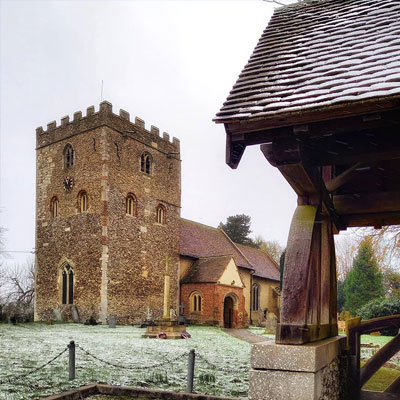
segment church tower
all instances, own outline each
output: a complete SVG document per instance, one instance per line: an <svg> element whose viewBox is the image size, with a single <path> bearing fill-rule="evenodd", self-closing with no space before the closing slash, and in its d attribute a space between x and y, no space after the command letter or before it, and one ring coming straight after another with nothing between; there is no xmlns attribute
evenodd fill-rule
<svg viewBox="0 0 400 400"><path fill-rule="evenodd" d="M71 122L68 116L62 118L60 127L53 121L47 125L47 131L37 127L36 238L36 282L35 319L40 320L60 317L68 320L76 309L82 322L91 316L103 322L110 316L116 316L118 323L138 323L144 320L149 308L153 318L161 318L163 310L163 290L166 254L170 257L171 307L177 309L179 289L178 267L179 263L179 227L181 188L180 143L175 137L171 142L167 133L160 137L159 129L153 126L146 131L144 121L138 118L131 123L129 113L121 109L118 115L114 114L110 103L103 100L97 113L92 105L84 117L80 111L75 113Z"/></svg>

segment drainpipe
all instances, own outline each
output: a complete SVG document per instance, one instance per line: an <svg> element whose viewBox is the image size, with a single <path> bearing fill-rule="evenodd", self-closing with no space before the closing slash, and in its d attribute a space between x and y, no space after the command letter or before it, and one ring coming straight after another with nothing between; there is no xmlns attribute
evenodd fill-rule
<svg viewBox="0 0 400 400"><path fill-rule="evenodd" d="M250 314L249 319L250 325L252 325L252 294L253 278L253 274L256 272L253 270L251 270L250 275L250 306L249 310Z"/></svg>

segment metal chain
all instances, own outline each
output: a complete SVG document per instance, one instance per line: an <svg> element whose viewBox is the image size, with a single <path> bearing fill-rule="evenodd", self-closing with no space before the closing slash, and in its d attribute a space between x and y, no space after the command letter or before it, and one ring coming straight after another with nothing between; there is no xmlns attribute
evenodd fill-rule
<svg viewBox="0 0 400 400"><path fill-rule="evenodd" d="M44 364L26 373L10 378L4 380L0 380L0 385L2 385L6 383L14 383L14 382L33 374L38 371L50 364L58 358L68 350L68 346L66 348L50 360Z"/></svg>
<svg viewBox="0 0 400 400"><path fill-rule="evenodd" d="M133 370L142 370L160 367L169 364L171 364L180 359L188 355L188 353L185 353L180 355L175 358L161 363L149 365L147 366L126 366L119 364L113 363L100 358L78 345L75 346L79 348L80 349L85 353L95 359L101 362L117 368Z"/></svg>
<svg viewBox="0 0 400 400"><path fill-rule="evenodd" d="M198 353L196 353L196 357L197 357L202 360L207 364L213 369L219 371L231 373L245 372L247 369L242 371L239 369L233 369L221 368L216 365L212 363L200 354Z"/></svg>

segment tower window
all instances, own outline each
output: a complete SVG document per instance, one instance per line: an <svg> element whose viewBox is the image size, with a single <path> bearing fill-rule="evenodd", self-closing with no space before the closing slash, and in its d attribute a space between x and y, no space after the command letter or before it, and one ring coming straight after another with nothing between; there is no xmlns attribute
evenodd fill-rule
<svg viewBox="0 0 400 400"><path fill-rule="evenodd" d="M74 157L74 151L72 146L73 145L67 144L64 149L64 165L65 167L69 167L73 166L75 162Z"/></svg>
<svg viewBox="0 0 400 400"><path fill-rule="evenodd" d="M126 213L127 215L136 216L137 214L137 201L136 197L132 194L128 194L128 195L126 198Z"/></svg>
<svg viewBox="0 0 400 400"><path fill-rule="evenodd" d="M50 207L51 215L54 218L59 216L59 202L56 196L54 196L51 201Z"/></svg>
<svg viewBox="0 0 400 400"><path fill-rule="evenodd" d="M74 272L72 267L68 264L67 264L63 267L62 272L62 304L73 304L74 288Z"/></svg>
<svg viewBox="0 0 400 400"><path fill-rule="evenodd" d="M78 207L79 213L87 212L88 210L88 196L86 192L84 191L80 191L78 195Z"/></svg>
<svg viewBox="0 0 400 400"><path fill-rule="evenodd" d="M160 204L161 205L158 205L156 212L157 217L156 219L157 223L162 224L162 225L166 224L166 210L164 206Z"/></svg>
<svg viewBox="0 0 400 400"><path fill-rule="evenodd" d="M202 297L200 293L200 292L195 291L197 292L193 292L190 297L190 311L192 312L196 312L201 313L202 309Z"/></svg>
<svg viewBox="0 0 400 400"><path fill-rule="evenodd" d="M151 174L151 166L152 162L151 155L147 153L142 153L141 158L141 171L146 173L147 174Z"/></svg>
<svg viewBox="0 0 400 400"><path fill-rule="evenodd" d="M252 291L252 311L258 311L260 307L260 288L258 284L253 284Z"/></svg>

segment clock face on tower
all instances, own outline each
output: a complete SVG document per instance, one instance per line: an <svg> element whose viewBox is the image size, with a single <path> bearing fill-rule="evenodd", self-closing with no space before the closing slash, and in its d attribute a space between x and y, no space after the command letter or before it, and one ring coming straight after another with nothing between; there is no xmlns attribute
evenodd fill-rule
<svg viewBox="0 0 400 400"><path fill-rule="evenodd" d="M73 178L71 177L66 177L63 182L64 191L69 192L72 190L73 186Z"/></svg>

